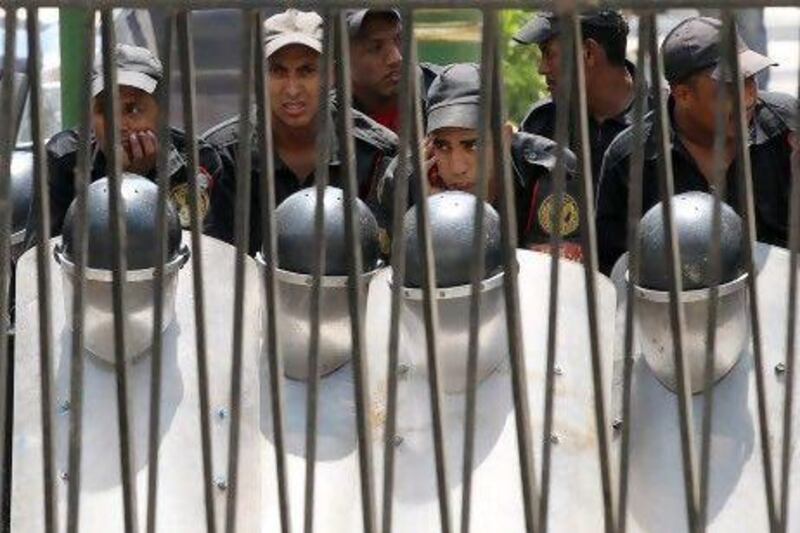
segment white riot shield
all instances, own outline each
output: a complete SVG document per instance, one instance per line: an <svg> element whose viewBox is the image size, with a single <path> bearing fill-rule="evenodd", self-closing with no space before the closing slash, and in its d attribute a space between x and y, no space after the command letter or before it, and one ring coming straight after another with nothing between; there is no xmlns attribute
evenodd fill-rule
<svg viewBox="0 0 800 533"><path fill-rule="evenodd" d="M716 532L769 530L764 481L752 342L747 342L734 367L713 386L713 409L707 531ZM630 476L628 514L628 530L634 532L660 533L688 531L677 404L677 396L659 381L641 354L640 331L637 332L631 390L630 449ZM781 468L780 455L785 377L782 369L786 354L786 342L789 254L786 250L758 243L756 249L756 260L768 420L771 432L773 468L777 476ZM615 360L614 401L615 409L620 409L622 390L622 359L624 355L625 273L627 266L627 254L616 265L612 274L618 293L617 331ZM704 401L701 393L692 398L695 446L696 453L700 448ZM705 338L706 323L686 323L686 336L700 335ZM790 532L797 529L791 520L800 506L799 498L789 498ZM790 475L790 484L796 485L800 478L800 468L793 466ZM799 425L795 416L793 432L797 434Z"/></svg>
<svg viewBox="0 0 800 533"><path fill-rule="evenodd" d="M589 341L582 265L562 260L558 342L558 373L556 386L550 522L551 531L595 531L604 518L592 395ZM507 360L478 385L473 494L472 531L525 531L509 367ZM434 454L423 337L401 334L398 423L394 499L394 526L396 531L439 531ZM318 530L332 533L362 531L352 372L352 362L320 380L319 407L318 460L316 470L315 524ZM518 254L521 311L530 405L537 465L541 458L541 435L543 423L550 255L520 250ZM370 407L377 505L381 503L383 445L390 304L390 268L374 276L370 286L365 327L370 377ZM305 382L285 381L285 398L292 527L299 529L303 522L304 440L306 400ZM452 515L457 524L461 499L461 470L465 396L462 392L443 394L448 478ZM601 326L600 337L606 383L607 404L610 400L615 299L613 285L600 275L598 282ZM262 424L266 466L263 492L266 505L262 531L276 531L279 527L270 412L262 406ZM266 371L262 371L262 394L267 396ZM468 316L468 302L463 311Z"/></svg>
<svg viewBox="0 0 800 533"><path fill-rule="evenodd" d="M192 266L188 264L180 272L176 295L175 320L164 333L159 469L157 530L165 532L201 531L205 518L201 449ZM44 531L42 460L42 434L40 406L38 309L35 250L31 250L18 261L17 292L17 326L15 375L11 530L34 532ZM80 531L85 532L113 532L124 531L118 436L115 376L113 366L85 352L83 400L83 438L80 507ZM216 482L215 505L218 529L224 524L228 448L233 321L233 290L235 248L205 236L202 241L202 256L205 278L206 324L213 463ZM246 297L244 314L241 449L238 491L237 522L242 531L256 531L261 508L258 411L259 281L255 261L246 260ZM65 524L67 485L71 335L65 320L61 272L49 253L52 285L53 358L54 441L59 523ZM129 411L133 426L134 461L139 523L145 524L148 468L148 437L151 357L148 350L129 366ZM184 234L183 242L190 243L189 234Z"/></svg>

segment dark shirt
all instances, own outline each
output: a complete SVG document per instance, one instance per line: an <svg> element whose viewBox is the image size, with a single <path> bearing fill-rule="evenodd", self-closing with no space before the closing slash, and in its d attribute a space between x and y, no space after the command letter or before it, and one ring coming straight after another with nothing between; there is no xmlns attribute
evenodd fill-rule
<svg viewBox="0 0 800 533"><path fill-rule="evenodd" d="M374 209L376 201L376 186L388 163L397 151L397 136L359 111L353 110L353 135L355 146L356 177L359 189L359 197ZM234 244L237 166L239 139L239 117L234 117L214 127L204 135L204 139L216 146L226 155L227 166L221 181L220 194L215 196L216 202L211 206L215 223L213 236ZM251 153L251 199L249 252L252 256L260 249L262 242L260 187L261 152L255 131ZM285 164L275 151L274 156L275 178L274 182L276 206L293 193L315 185L315 174L300 178ZM340 158L339 142L332 129L330 133L329 185L342 188L344 167ZM331 124L335 124L336 112L334 105Z"/></svg>
<svg viewBox="0 0 800 533"><path fill-rule="evenodd" d="M76 165L79 140L79 133L75 130L66 130L54 135L46 144L49 186L50 230L52 235L60 235L66 213L75 196L74 183L75 179L74 170ZM171 129L167 168L170 186L169 197L178 212L183 227L188 228L190 223L188 162L184 155L187 145L185 134L177 129ZM201 141L198 147L201 195L200 204L205 229L210 230L213 225L213 220L207 216L215 191L215 186L224 170L221 155L213 147ZM92 153L91 182L107 176L106 159L94 138L90 146ZM30 212L25 245L29 246L35 243L35 214L37 210L34 206ZM155 168L144 177L157 182L157 172Z"/></svg>
<svg viewBox="0 0 800 533"><path fill-rule="evenodd" d="M788 207L791 174L790 165L791 148L787 137L795 120L797 101L794 97L777 93L759 92L753 118L749 126L749 150L751 161L757 237L759 241L784 247L787 241ZM617 259L627 250L627 213L630 158L634 148L632 129L628 129L619 136L609 148L604 163L598 195L597 220L597 233L601 271L609 273ZM669 100L674 184L675 194L691 191L709 191L709 184L675 130L671 111L674 104ZM660 201L657 166L660 150L657 141L652 112L645 119L645 158L643 170L643 213ZM743 215L738 199L737 160L727 169L726 194L725 201Z"/></svg>
<svg viewBox="0 0 800 533"><path fill-rule="evenodd" d="M633 118L633 101L623 113L611 118L599 123L590 115L588 127L589 133L593 180L596 186L599 180L600 173L603 157L608 147L617 135L631 125ZM539 135L555 140L557 113L556 103L551 98L546 98L533 105L519 126L522 131ZM579 130L574 124L569 127L570 135L570 147L573 151L577 149L578 141L577 137ZM636 75L636 67L627 60L625 64L633 79ZM570 119L571 123L573 119L571 115Z"/></svg>
<svg viewBox="0 0 800 533"><path fill-rule="evenodd" d="M512 171L515 188L516 212L518 235L518 246L522 247L549 242L551 230L551 211L555 203L553 176L556 167L558 148L554 141L543 137L521 132L513 134L510 147ZM577 160L568 148L565 153L565 162L567 170L567 178L562 215L562 237L566 240L577 240L580 235L579 196L580 181L577 177ZM394 186L398 160L396 157L387 169L378 190L379 208L378 220L385 236L391 235L391 228ZM417 188L410 185L409 192L409 207L417 201ZM412 176L410 183L416 178ZM384 249L388 241L383 243Z"/></svg>

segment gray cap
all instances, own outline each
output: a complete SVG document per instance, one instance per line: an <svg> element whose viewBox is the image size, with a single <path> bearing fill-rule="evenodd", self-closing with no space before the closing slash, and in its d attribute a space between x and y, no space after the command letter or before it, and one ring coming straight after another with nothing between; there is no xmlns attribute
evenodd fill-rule
<svg viewBox="0 0 800 533"><path fill-rule="evenodd" d="M473 63L457 63L445 67L432 83L428 91L427 114L427 133L431 133L439 129L448 127L470 129L478 129L479 116L480 84L480 71L478 65Z"/></svg>
<svg viewBox="0 0 800 533"><path fill-rule="evenodd" d="M268 58L275 52L288 45L297 44L303 45L319 53L322 53L323 22L321 17L316 12L306 12L293 9L289 9L266 19L264 23L265 37L265 54Z"/></svg>
<svg viewBox="0 0 800 533"><path fill-rule="evenodd" d="M693 74L706 69L715 68L710 75L716 79L721 79L721 61L723 50L720 42L722 22L716 19L707 17L693 17L684 20L671 30L664 40L661 49L664 65L664 75L668 82L673 83L683 81ZM741 72L746 79L776 64L773 60L750 49L737 34L737 48Z"/></svg>
<svg viewBox="0 0 800 533"><path fill-rule="evenodd" d="M359 9L347 10L346 14L346 18L348 25L348 30L351 37L356 36L361 30L364 22L368 14L385 14L394 17L399 23L401 20L401 15L398 9L386 9L374 8L372 9Z"/></svg>
<svg viewBox="0 0 800 533"><path fill-rule="evenodd" d="M560 31L559 17L556 13L545 11L539 13L522 27L512 38L520 44L542 44L559 35ZM588 27L605 28L618 28L627 35L628 26L626 21L619 11L604 9L606 10L591 10L580 14L581 26L584 30Z"/></svg>
<svg viewBox="0 0 800 533"><path fill-rule="evenodd" d="M146 48L124 44L118 44L115 49L114 57L117 68L117 81L118 85L134 87L152 95L163 75L163 68L160 61L153 52ZM96 96L104 90L103 70L100 58L95 66L92 77L92 97Z"/></svg>

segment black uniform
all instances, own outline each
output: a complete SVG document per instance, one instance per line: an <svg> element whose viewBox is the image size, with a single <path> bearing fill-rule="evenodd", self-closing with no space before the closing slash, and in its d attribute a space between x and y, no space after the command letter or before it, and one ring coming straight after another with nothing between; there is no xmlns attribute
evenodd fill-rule
<svg viewBox="0 0 800 533"><path fill-rule="evenodd" d="M603 157L608 147L616 136L632 124L633 118L633 101L623 113L599 123L589 115L589 134L591 149L592 172L594 184L598 184ZM522 131L539 135L555 140L555 135L557 116L557 105L551 98L546 98L534 104L530 109L520 125ZM577 143L578 128L573 125L570 129L570 147L575 151ZM636 67L627 60L625 64L632 77L636 78ZM648 98L648 109L650 102Z"/></svg>
<svg viewBox="0 0 800 533"><path fill-rule="evenodd" d="M74 181L74 170L76 165L79 141L79 133L75 130L65 130L53 136L46 145L49 185L50 228L52 236L60 234L65 215L75 196ZM184 155L187 145L185 134L177 129L170 129L170 141L168 161L168 173L170 177L170 186L169 197L178 211L182 226L187 229L190 225L188 163ZM220 179L223 169L222 157L215 149L206 143L200 142L198 147L201 194L201 215L204 219L204 228L211 232L214 223L210 217L206 217L215 191L215 185ZM96 140L92 138L90 147L92 155L91 182L107 176L106 159ZM37 210L33 207L30 212L26 239L29 246L34 242L35 219ZM157 173L155 168L144 177L157 182Z"/></svg>
<svg viewBox="0 0 800 533"><path fill-rule="evenodd" d="M555 142L543 137L522 132L512 135L511 148L511 156L512 174L515 187L516 213L518 229L518 246L522 247L549 242L551 231L551 214L555 204L553 176L556 166L558 148ZM567 170L567 180L562 213L562 237L566 240L578 240L580 236L580 225L581 219L579 208L580 183L578 178L577 162L573 153L567 149L565 153L565 162ZM397 168L397 158L395 158L381 181L379 189L379 223L387 236L391 234L391 228L395 172ZM409 192L409 207L417 201L417 188L411 185Z"/></svg>
<svg viewBox="0 0 800 533"><path fill-rule="evenodd" d="M374 208L376 201L376 187L379 179L392 157L396 154L398 141L396 135L360 112L353 110L353 134L356 159L356 174L359 190L359 197ZM216 126L204 135L205 139L223 151L228 162L220 188L220 194L216 195L212 210L214 221L214 236L228 242L234 243L236 163L239 141L239 118L235 117ZM262 242L260 191L260 145L254 136L251 154L251 203L249 253L254 254L260 249ZM282 161L276 152L274 156L276 205L295 192L314 185L314 175L303 181ZM330 142L329 185L343 188L343 166L340 156L339 144L335 132L331 129ZM332 110L334 125L336 113L335 106Z"/></svg>
<svg viewBox="0 0 800 533"><path fill-rule="evenodd" d="M749 139L757 236L759 241L780 246L786 246L788 231L788 207L791 175L790 164L791 147L787 138L796 116L797 99L791 96L777 93L760 92L752 121L749 126ZM609 273L619 256L627 250L626 234L629 172L629 160L634 149L632 128L621 134L608 149L604 163L598 196L597 219L597 231L601 271ZM674 184L675 194L690 191L709 191L708 182L672 127L671 132ZM645 159L643 171L643 212L660 202L657 163L660 151L657 141L652 112L645 120ZM743 214L739 205L736 175L736 160L727 171L726 202ZM670 116L674 104L670 98L669 104Z"/></svg>

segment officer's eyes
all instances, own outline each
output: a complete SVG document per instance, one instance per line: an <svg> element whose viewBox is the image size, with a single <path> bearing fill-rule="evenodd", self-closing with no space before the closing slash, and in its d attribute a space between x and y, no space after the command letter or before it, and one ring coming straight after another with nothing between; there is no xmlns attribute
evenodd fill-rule
<svg viewBox="0 0 800 533"><path fill-rule="evenodd" d="M475 151L477 148L477 144L478 144L476 140L472 140L474 141L466 141L462 143L462 145L466 151Z"/></svg>
<svg viewBox="0 0 800 533"><path fill-rule="evenodd" d="M316 68L311 66L304 66L299 69L300 74L304 76L307 76L312 75L316 72Z"/></svg>
<svg viewBox="0 0 800 533"><path fill-rule="evenodd" d="M449 144L443 141L434 141L434 145L435 149L442 151L446 151L450 149Z"/></svg>
<svg viewBox="0 0 800 533"><path fill-rule="evenodd" d="M140 114L142 111L142 107L137 104L133 103L129 103L124 105L123 109L123 113L127 115Z"/></svg>

